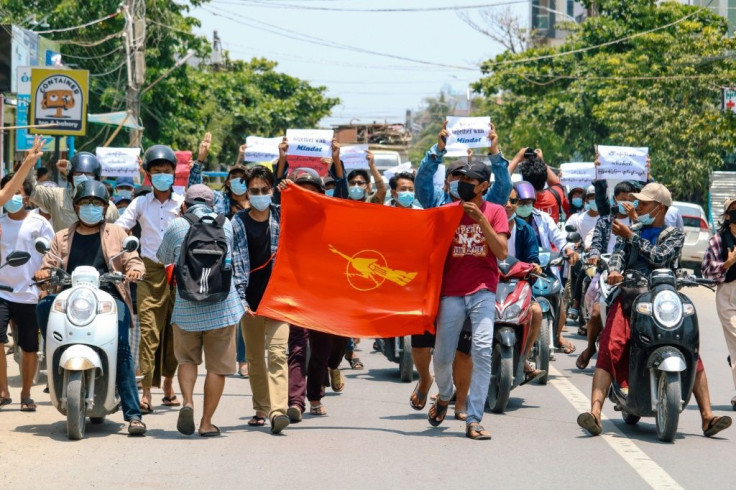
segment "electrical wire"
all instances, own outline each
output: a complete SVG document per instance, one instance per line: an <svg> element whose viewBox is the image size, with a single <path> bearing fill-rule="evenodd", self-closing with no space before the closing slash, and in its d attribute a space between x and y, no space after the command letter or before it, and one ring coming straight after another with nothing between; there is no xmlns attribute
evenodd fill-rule
<svg viewBox="0 0 736 490"><path fill-rule="evenodd" d="M111 34L100 40L91 42L82 42L69 39L70 40L60 40L54 39L54 42L61 44L66 44L87 47L91 47L99 45L104 43L110 40L115 38L122 37L123 31L121 31Z"/></svg>
<svg viewBox="0 0 736 490"><path fill-rule="evenodd" d="M112 13L100 18L81 25L73 26L65 28L53 29L46 30L42 31L33 31L38 34L43 34L61 32L66 32L79 29L85 28L102 22L115 17L123 10L119 9L113 13Z"/></svg>
<svg viewBox="0 0 736 490"><path fill-rule="evenodd" d="M265 2L256 0L241 0L240 2L224 0L213 0L213 3L227 4L232 5L249 5L255 7L308 10L319 11L344 12L385 13L410 12L423 12L446 11L469 10L488 8L524 3L528 3L528 0L515 0L498 3L469 5L433 7L403 8L349 8L329 7Z"/></svg>

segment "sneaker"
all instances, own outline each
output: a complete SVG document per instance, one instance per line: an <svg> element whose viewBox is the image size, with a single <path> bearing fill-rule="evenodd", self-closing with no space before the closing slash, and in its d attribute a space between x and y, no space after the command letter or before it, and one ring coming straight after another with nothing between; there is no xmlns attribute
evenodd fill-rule
<svg viewBox="0 0 736 490"><path fill-rule="evenodd" d="M281 433L290 423L290 418L285 415L275 415L271 420L271 433L275 435Z"/></svg>

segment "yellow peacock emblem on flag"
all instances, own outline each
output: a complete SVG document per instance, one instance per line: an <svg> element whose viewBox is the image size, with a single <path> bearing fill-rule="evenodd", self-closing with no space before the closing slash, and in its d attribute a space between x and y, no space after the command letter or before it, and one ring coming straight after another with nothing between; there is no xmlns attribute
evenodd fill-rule
<svg viewBox="0 0 736 490"><path fill-rule="evenodd" d="M338 255L347 261L346 269L345 273L350 286L359 291L368 291L379 288L387 280L403 287L410 283L417 276L417 272L407 272L399 270L395 270L388 267L386 259L380 252L373 250L362 250L350 256L339 251L332 245L328 245L330 251Z"/></svg>

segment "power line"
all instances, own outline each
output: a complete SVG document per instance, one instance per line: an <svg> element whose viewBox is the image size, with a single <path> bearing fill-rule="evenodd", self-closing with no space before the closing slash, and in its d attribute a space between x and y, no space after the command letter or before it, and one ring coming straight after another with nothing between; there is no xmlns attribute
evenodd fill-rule
<svg viewBox="0 0 736 490"><path fill-rule="evenodd" d="M79 29L85 28L115 17L122 11L119 9L113 13L107 15L98 19L80 25L64 28L44 30L45 31L33 31L38 34L43 34L61 32L66 32Z"/></svg>
<svg viewBox="0 0 736 490"><path fill-rule="evenodd" d="M490 4L483 4L452 6L408 8L351 8L325 7L305 5L274 3L255 0L243 0L239 1L225 0L213 0L213 3L227 4L232 5L250 5L256 7L287 9L294 9L320 11L345 12L381 13L414 12L454 11L461 10L471 10L496 7L524 3L528 3L528 0L516 0Z"/></svg>

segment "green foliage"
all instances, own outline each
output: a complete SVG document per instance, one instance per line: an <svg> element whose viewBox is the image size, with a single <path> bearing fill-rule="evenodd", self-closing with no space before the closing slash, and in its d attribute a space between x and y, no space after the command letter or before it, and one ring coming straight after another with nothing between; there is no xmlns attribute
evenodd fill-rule
<svg viewBox="0 0 736 490"><path fill-rule="evenodd" d="M485 76L474 87L486 96L485 110L493 116L505 147L513 149L533 145L543 149L546 159L553 164L570 161L576 156L593 161L595 144L648 146L651 152L653 177L666 185L678 199L702 202L707 191L709 171L721 168L725 154L734 152L736 121L732 114L720 111L720 87L732 84L736 74L736 65L733 59L736 41L727 37L727 21L705 9L669 2L657 4L650 0L598 0L595 6L600 16L589 18L558 48L539 47L517 55L505 53L483 64ZM673 26L640 35L626 41L567 55L529 61L522 60L595 46L674 23L686 16L690 16ZM500 106L495 103L500 94L503 102Z"/></svg>

